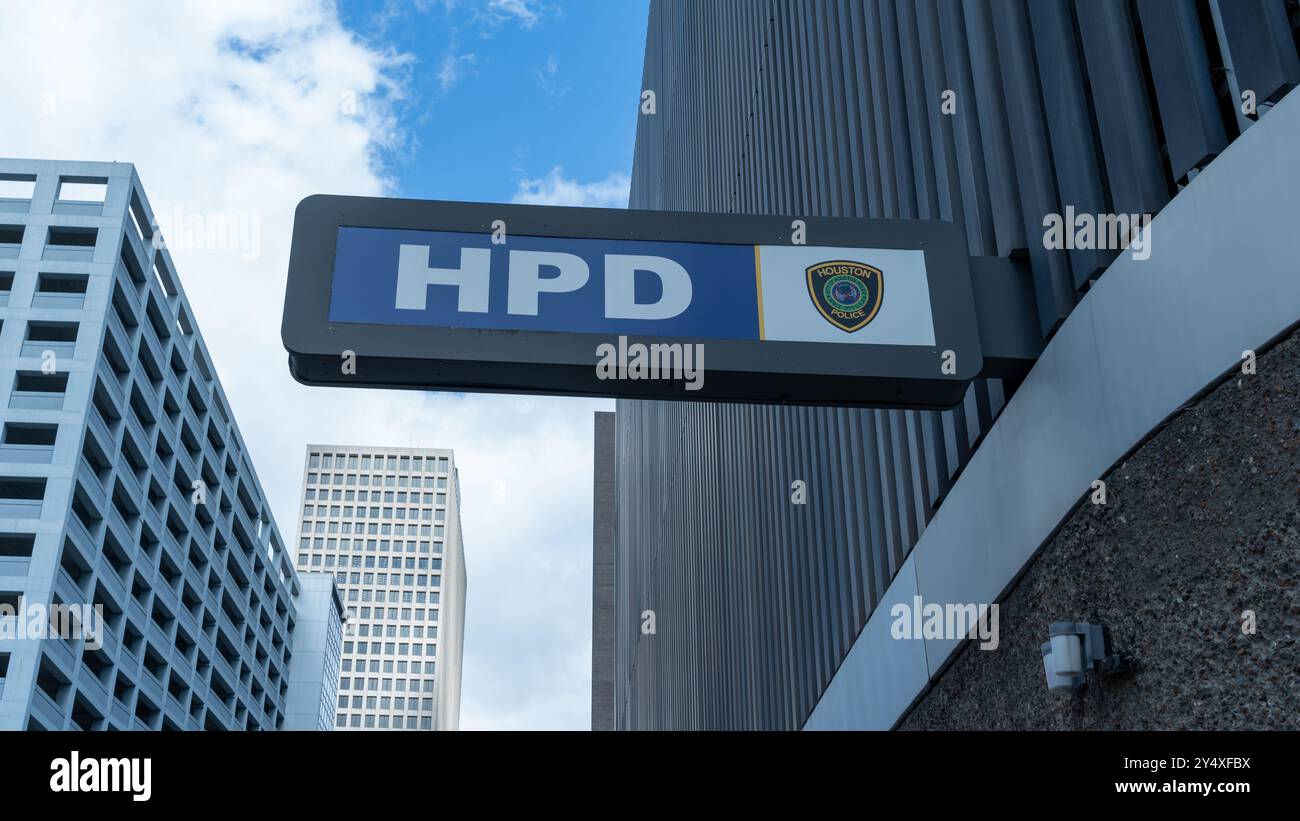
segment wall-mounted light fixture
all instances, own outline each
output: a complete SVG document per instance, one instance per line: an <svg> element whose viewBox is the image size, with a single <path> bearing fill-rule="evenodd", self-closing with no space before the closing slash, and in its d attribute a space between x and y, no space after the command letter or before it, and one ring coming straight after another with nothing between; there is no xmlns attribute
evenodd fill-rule
<svg viewBox="0 0 1300 821"><path fill-rule="evenodd" d="M1133 667L1132 660L1112 650L1108 628L1099 623L1063 621L1052 623L1049 628L1049 641L1042 644L1041 651L1048 688L1053 692L1072 692L1087 684L1087 673L1091 671L1101 674L1115 673Z"/></svg>

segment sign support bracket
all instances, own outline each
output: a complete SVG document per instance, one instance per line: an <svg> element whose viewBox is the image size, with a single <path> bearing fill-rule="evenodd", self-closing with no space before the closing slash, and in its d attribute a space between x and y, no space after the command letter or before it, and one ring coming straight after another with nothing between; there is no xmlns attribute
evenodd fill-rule
<svg viewBox="0 0 1300 821"><path fill-rule="evenodd" d="M1033 277L1027 260L1020 257L970 257L970 274L984 364L979 376L1016 379L1024 376L1041 354L1045 344L1041 333L1034 291Z"/></svg>

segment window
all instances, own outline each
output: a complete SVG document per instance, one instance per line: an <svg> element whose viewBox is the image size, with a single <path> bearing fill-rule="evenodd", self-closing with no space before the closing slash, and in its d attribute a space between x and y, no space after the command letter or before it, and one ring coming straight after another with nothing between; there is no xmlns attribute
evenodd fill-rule
<svg viewBox="0 0 1300 821"><path fill-rule="evenodd" d="M56 367L58 357L72 357L75 353L78 326L77 322L28 322L27 335L19 354L24 357L35 357L44 358L48 357L47 351L54 354Z"/></svg>
<svg viewBox="0 0 1300 821"><path fill-rule="evenodd" d="M24 225L0 225L0 257L11 258L17 258L24 234Z"/></svg>
<svg viewBox="0 0 1300 821"><path fill-rule="evenodd" d="M8 476L0 478L0 518L40 518L46 483L46 479L42 477L23 477Z"/></svg>
<svg viewBox="0 0 1300 821"><path fill-rule="evenodd" d="M0 199L21 200L31 200L34 192L36 177L31 175L21 175L5 174L0 176Z"/></svg>
<svg viewBox="0 0 1300 821"><path fill-rule="evenodd" d="M107 180L100 178L76 177L60 177L56 199L57 203L87 203L102 204L105 200L107 188Z"/></svg>
<svg viewBox="0 0 1300 821"><path fill-rule="evenodd" d="M40 273L38 277L37 294L75 294L84 296L87 289L87 274Z"/></svg>
<svg viewBox="0 0 1300 821"><path fill-rule="evenodd" d="M19 423L10 422L4 425L3 444L7 446L12 445L54 447L58 426L53 424Z"/></svg>
<svg viewBox="0 0 1300 821"><path fill-rule="evenodd" d="M162 256L158 255L154 259L153 272L156 281L167 296L175 296L178 292L171 272ZM161 331L159 336L166 336Z"/></svg>
<svg viewBox="0 0 1300 821"><path fill-rule="evenodd" d="M93 249L97 239L97 229L91 228L56 226L50 226L47 238L47 247L82 249Z"/></svg>
<svg viewBox="0 0 1300 821"><path fill-rule="evenodd" d="M137 239L141 242L152 239L153 233L149 219L146 214L137 192L133 190L130 198L128 212L131 219L131 225Z"/></svg>
<svg viewBox="0 0 1300 821"><path fill-rule="evenodd" d="M0 576L26 576L29 568L34 546L35 535L28 533L7 533L0 535ZM4 673L0 672L1 679Z"/></svg>

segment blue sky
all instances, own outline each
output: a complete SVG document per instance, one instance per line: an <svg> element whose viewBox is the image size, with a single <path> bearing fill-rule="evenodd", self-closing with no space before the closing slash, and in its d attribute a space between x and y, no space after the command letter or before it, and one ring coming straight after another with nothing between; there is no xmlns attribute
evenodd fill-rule
<svg viewBox="0 0 1300 821"><path fill-rule="evenodd" d="M294 207L315 193L625 207L631 167L647 11L646 0L428 0L337 4L334 0L184 0L154 5L143 15L133 4L1 1L0 53L6 56L6 80L0 84L0 109L11 115L0 137L0 156L133 162L155 213L179 224L249 224L249 247L175 241L163 227L180 278L281 533L296 547L304 451L308 442L453 448L460 473L463 529L469 580L461 719L462 729L584 729L590 716L592 413L613 408L610 400L304 387L290 378L279 333Z"/></svg>
<svg viewBox="0 0 1300 821"><path fill-rule="evenodd" d="M342 23L374 47L392 50L409 57L394 73L403 80L404 97L393 105L405 137L383 155L386 168L395 178L397 192L407 197L508 202L530 181L543 181L558 166L566 178L588 186L631 171L648 0L571 0L567 2L480 2L432 0L416 3L391 1L344 3L341 8Z"/></svg>

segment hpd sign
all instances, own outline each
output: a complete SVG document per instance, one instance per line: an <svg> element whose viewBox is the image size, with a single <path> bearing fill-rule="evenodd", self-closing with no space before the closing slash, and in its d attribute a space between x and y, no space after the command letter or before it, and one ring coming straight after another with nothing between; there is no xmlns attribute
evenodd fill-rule
<svg viewBox="0 0 1300 821"><path fill-rule="evenodd" d="M297 208L282 330L293 376L306 384L706 400L924 407L951 407L984 365L964 236L956 226L943 222L813 218L802 222L802 243L795 243L794 218L312 196Z"/></svg>

